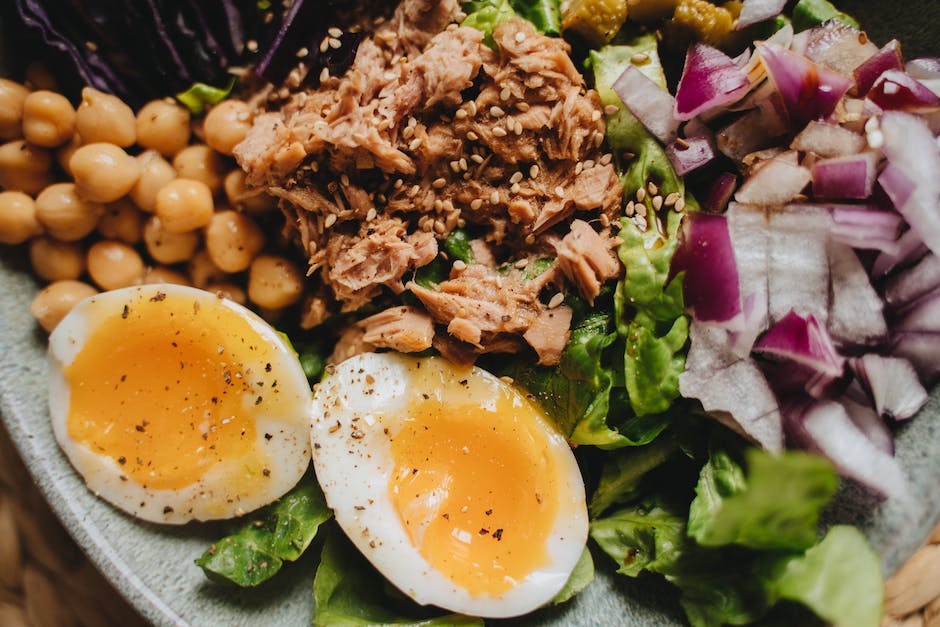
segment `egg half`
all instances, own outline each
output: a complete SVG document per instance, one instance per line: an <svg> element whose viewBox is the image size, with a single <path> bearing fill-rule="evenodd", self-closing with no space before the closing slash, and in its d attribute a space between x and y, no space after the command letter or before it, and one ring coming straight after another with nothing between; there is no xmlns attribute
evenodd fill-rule
<svg viewBox="0 0 940 627"><path fill-rule="evenodd" d="M136 517L155 522L170 523L236 517L274 500L297 484L310 461L309 428L310 386L292 350L272 327L244 307L211 293L183 286L165 284L126 288L99 294L82 301L65 317L50 336L50 412L56 440L93 492Z"/></svg>
<svg viewBox="0 0 940 627"><path fill-rule="evenodd" d="M565 584L586 543L588 524L583 481L570 447L538 407L510 385L480 368L460 368L441 358L416 358L390 353L366 353L342 362L319 385L314 396L312 439L314 466L328 503L346 534L385 577L418 603L436 605L452 611L486 617L508 617L527 613L550 601Z"/></svg>

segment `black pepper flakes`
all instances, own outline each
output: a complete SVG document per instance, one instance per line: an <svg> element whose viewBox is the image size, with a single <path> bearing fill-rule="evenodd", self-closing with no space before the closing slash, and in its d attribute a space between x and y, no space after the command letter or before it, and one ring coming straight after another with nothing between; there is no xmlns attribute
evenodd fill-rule
<svg viewBox="0 0 940 627"><path fill-rule="evenodd" d="M165 514L169 514L174 512L173 508L169 506L165 506L163 509L163 513Z"/></svg>
<svg viewBox="0 0 940 627"><path fill-rule="evenodd" d="M497 541L501 541L503 530L502 528L498 528L492 535Z"/></svg>
<svg viewBox="0 0 940 627"><path fill-rule="evenodd" d="M121 317L123 319L127 319L129 315L130 311L129 307L128 305L124 305L122 310Z"/></svg>
<svg viewBox="0 0 940 627"><path fill-rule="evenodd" d="M478 533L482 536L487 535L490 533L488 529L482 527Z"/></svg>

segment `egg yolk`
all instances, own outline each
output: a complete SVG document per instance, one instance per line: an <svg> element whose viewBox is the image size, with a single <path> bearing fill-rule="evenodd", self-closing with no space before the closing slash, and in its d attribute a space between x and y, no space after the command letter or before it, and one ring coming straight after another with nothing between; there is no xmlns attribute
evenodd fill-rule
<svg viewBox="0 0 940 627"><path fill-rule="evenodd" d="M546 546L560 505L555 466L539 410L508 387L496 389L496 399L484 405L461 403L428 395L412 403L402 428L391 437L391 449L395 467L389 483L390 497L413 544L432 567L472 594L494 596L508 591L534 570L550 562Z"/></svg>
<svg viewBox="0 0 940 627"><path fill-rule="evenodd" d="M251 408L277 395L276 383L263 380L269 350L247 320L220 304L203 305L187 298L170 298L152 291L88 326L94 329L73 362L64 369L71 390L67 425L69 436L91 450L113 458L127 477L153 489L177 489L196 483L206 471L224 459L237 460L238 476L233 478L242 488L261 480L268 459L255 447L256 433Z"/></svg>

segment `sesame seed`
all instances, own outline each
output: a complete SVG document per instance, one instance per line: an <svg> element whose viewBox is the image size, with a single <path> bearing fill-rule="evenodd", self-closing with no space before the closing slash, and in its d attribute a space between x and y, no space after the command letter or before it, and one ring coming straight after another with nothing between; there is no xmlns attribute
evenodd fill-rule
<svg viewBox="0 0 940 627"><path fill-rule="evenodd" d="M560 291L552 296L548 304L548 308L551 309L557 308L564 300L564 296Z"/></svg>
<svg viewBox="0 0 940 627"><path fill-rule="evenodd" d="M534 164L530 167L529 172L530 178L534 179L538 177L540 173L540 169L538 165Z"/></svg>
<svg viewBox="0 0 940 627"><path fill-rule="evenodd" d="M408 126L406 126L404 130L402 132L402 137L407 140L411 138L414 134L414 127Z"/></svg>
<svg viewBox="0 0 940 627"><path fill-rule="evenodd" d="M467 111L464 109L458 109L455 113L455 118L458 119L465 119L468 115Z"/></svg>
<svg viewBox="0 0 940 627"><path fill-rule="evenodd" d="M335 27L330 27L327 31L328 35L335 38L339 38L343 35L343 31L339 28L334 26Z"/></svg>
<svg viewBox="0 0 940 627"><path fill-rule="evenodd" d="M526 112L530 110L530 106L528 102L520 101L516 103L516 108L521 112Z"/></svg>
<svg viewBox="0 0 940 627"><path fill-rule="evenodd" d="M494 127L492 132L494 136L500 137L504 137L508 134L506 130L504 128L500 127Z"/></svg>
<svg viewBox="0 0 940 627"><path fill-rule="evenodd" d="M583 168L586 169L590 169L594 167L595 163L593 160L589 159L583 162Z"/></svg>
<svg viewBox="0 0 940 627"><path fill-rule="evenodd" d="M350 184L350 180L347 174L342 174L340 178L340 181L343 186L348 187Z"/></svg>
<svg viewBox="0 0 940 627"><path fill-rule="evenodd" d="M496 204L499 202L500 198L499 192L496 190L492 191L492 192L490 196L490 203L492 204Z"/></svg>
<svg viewBox="0 0 940 627"><path fill-rule="evenodd" d="M511 193L516 194L517 194L521 191L521 187L519 183L515 183L511 185L510 189Z"/></svg>
<svg viewBox="0 0 940 627"><path fill-rule="evenodd" d="M583 170L585 165L584 162L578 162L575 167L575 173L576 175L580 174Z"/></svg>
<svg viewBox="0 0 940 627"><path fill-rule="evenodd" d="M500 107L496 105L490 107L489 111L491 116L496 117L502 117L506 115L505 111Z"/></svg>
<svg viewBox="0 0 940 627"><path fill-rule="evenodd" d="M599 148L603 142L604 138L604 134L597 132L595 132L593 141L595 146Z"/></svg>
<svg viewBox="0 0 940 627"><path fill-rule="evenodd" d="M443 210L443 201L439 198L434 200L433 205L434 209L439 212Z"/></svg>
<svg viewBox="0 0 940 627"><path fill-rule="evenodd" d="M602 114L600 110L593 110L591 114L591 120L595 122L599 120Z"/></svg>
<svg viewBox="0 0 940 627"><path fill-rule="evenodd" d="M324 226L327 228L329 228L335 224L337 220L336 214L330 214L325 217Z"/></svg>
<svg viewBox="0 0 940 627"><path fill-rule="evenodd" d="M517 170L510 178L510 183L512 184L520 182L524 177L523 173L518 171Z"/></svg>
<svg viewBox="0 0 940 627"><path fill-rule="evenodd" d="M470 208L475 211L480 209L483 203L482 199L478 198L474 198L470 203Z"/></svg>
<svg viewBox="0 0 940 627"><path fill-rule="evenodd" d="M483 163L484 159L482 155L477 154L473 154L469 156L471 157L470 158L474 163L479 164Z"/></svg>
<svg viewBox="0 0 940 627"><path fill-rule="evenodd" d="M466 158L462 157L458 160L458 165L461 170L463 171L467 171L468 169L468 164L466 160Z"/></svg>
<svg viewBox="0 0 940 627"><path fill-rule="evenodd" d="M675 140L676 145L681 149L684 150L688 148L689 144L684 138L678 137Z"/></svg>
<svg viewBox="0 0 940 627"><path fill-rule="evenodd" d="M625 208L625 214L628 216L633 216L635 213L635 202L631 200L627 204Z"/></svg>
<svg viewBox="0 0 940 627"><path fill-rule="evenodd" d="M679 197L676 202L675 205L675 211L680 212L684 210L686 205L686 202L683 197Z"/></svg>
<svg viewBox="0 0 940 627"><path fill-rule="evenodd" d="M499 96L501 101L508 101L511 96L511 91L508 87L504 87L501 91Z"/></svg>
<svg viewBox="0 0 940 627"><path fill-rule="evenodd" d="M615 115L619 110L619 109L620 108L615 105L611 104L604 107L604 113L609 116Z"/></svg>
<svg viewBox="0 0 940 627"><path fill-rule="evenodd" d="M396 189L400 189L403 185L403 181L400 177L394 181L393 186Z"/></svg>
<svg viewBox="0 0 940 627"><path fill-rule="evenodd" d="M610 219L608 215L603 213L599 215L599 220L601 224L604 228L608 227L610 224Z"/></svg>
<svg viewBox="0 0 940 627"><path fill-rule="evenodd" d="M476 101L470 101L468 104L470 116L476 116L477 112L477 106L475 102Z"/></svg>
<svg viewBox="0 0 940 627"><path fill-rule="evenodd" d="M475 141L479 139L479 136L473 131L468 131L466 135L467 139L471 141Z"/></svg>
<svg viewBox="0 0 940 627"><path fill-rule="evenodd" d="M377 212L375 208L373 207L368 210L366 217L366 221L370 221L374 220L377 216Z"/></svg>
<svg viewBox="0 0 940 627"><path fill-rule="evenodd" d="M674 206L679 198L678 193L672 192L665 197L664 202L664 206L670 207Z"/></svg>
<svg viewBox="0 0 940 627"><path fill-rule="evenodd" d="M459 163L459 162L455 160L450 162L449 161L449 166L454 173L458 172L460 168Z"/></svg>
<svg viewBox="0 0 940 627"><path fill-rule="evenodd" d="M446 231L446 227L443 221L439 220L437 220L434 224L434 229L438 234L442 234Z"/></svg>
<svg viewBox="0 0 940 627"><path fill-rule="evenodd" d="M516 121L514 125L513 131L517 136L522 134L523 130L523 127L521 123L522 122Z"/></svg>
<svg viewBox="0 0 940 627"><path fill-rule="evenodd" d="M534 244L535 240L535 235L530 233L526 236L524 240L527 245L531 245Z"/></svg>
<svg viewBox="0 0 940 627"><path fill-rule="evenodd" d="M309 55L309 51L307 47L302 47L297 51L296 56L299 58L304 58L308 56Z"/></svg>
<svg viewBox="0 0 940 627"><path fill-rule="evenodd" d="M529 261L528 258L523 258L518 260L517 260L514 265L515 268L520 269L525 268L528 264Z"/></svg>
<svg viewBox="0 0 940 627"><path fill-rule="evenodd" d="M640 65L649 62L650 58L649 54L643 53L637 53L632 55L630 60L632 64L636 65Z"/></svg>
<svg viewBox="0 0 940 627"><path fill-rule="evenodd" d="M606 153L599 160L602 165L606 165L610 163L612 160L612 154L610 153Z"/></svg>
<svg viewBox="0 0 940 627"><path fill-rule="evenodd" d="M420 147L423 142L423 139L419 137L410 142L410 143L408 147L410 151L414 151L419 147Z"/></svg>
<svg viewBox="0 0 940 627"><path fill-rule="evenodd" d="M321 42L319 46L319 49L321 53L326 53L329 48L329 37L325 37Z"/></svg>
<svg viewBox="0 0 940 627"><path fill-rule="evenodd" d="M635 196L638 203L639 202L643 202L646 197L646 189L641 187L642 188L637 189Z"/></svg>
<svg viewBox="0 0 940 627"><path fill-rule="evenodd" d="M420 187L417 183L410 188L409 194L410 196L414 196L418 194L420 191Z"/></svg>
<svg viewBox="0 0 940 627"><path fill-rule="evenodd" d="M647 191L648 189L649 194L654 196L659 193L658 192L658 187L654 182L650 181L647 186Z"/></svg>
<svg viewBox="0 0 940 627"><path fill-rule="evenodd" d="M459 271L465 270L467 266L467 264L463 261L459 259L454 261L453 265L453 269Z"/></svg>
<svg viewBox="0 0 940 627"><path fill-rule="evenodd" d="M517 43L521 43L525 40L526 36L523 32L520 31L515 34L514 38Z"/></svg>
<svg viewBox="0 0 940 627"><path fill-rule="evenodd" d="M340 40L335 38L330 37L332 38L329 38L328 43L329 47L334 49L338 49L340 48L342 44Z"/></svg>
<svg viewBox="0 0 940 627"><path fill-rule="evenodd" d="M653 208L657 211L661 209L663 205L663 197L658 195L653 197L652 202Z"/></svg>
<svg viewBox="0 0 940 627"><path fill-rule="evenodd" d="M436 189L440 189L444 187L447 183L446 179L442 178L436 178L432 183L432 187Z"/></svg>
<svg viewBox="0 0 940 627"><path fill-rule="evenodd" d="M557 196L562 197L565 195L565 191L563 187L559 185L555 187L554 192Z"/></svg>
<svg viewBox="0 0 940 627"><path fill-rule="evenodd" d="M648 213L648 210L645 204L639 203L635 205L635 211L636 215L645 217Z"/></svg>
<svg viewBox="0 0 940 627"><path fill-rule="evenodd" d="M330 74L329 69L328 67L324 67L321 72L319 76L320 82L322 83L328 81L330 78Z"/></svg>
<svg viewBox="0 0 940 627"><path fill-rule="evenodd" d="M256 52L258 49L259 45L257 41L253 39L251 39L246 42L246 48L251 52Z"/></svg>

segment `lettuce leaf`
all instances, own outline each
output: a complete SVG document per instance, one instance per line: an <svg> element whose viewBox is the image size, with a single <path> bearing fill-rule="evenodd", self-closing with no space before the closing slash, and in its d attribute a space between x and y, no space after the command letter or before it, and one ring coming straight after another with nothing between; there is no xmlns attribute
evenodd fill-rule
<svg viewBox="0 0 940 627"><path fill-rule="evenodd" d="M311 543L321 524L330 518L332 514L315 479L308 473L297 486L273 504L248 517L238 530L215 543L195 562L210 580L229 583L244 587L254 587L266 581L279 571L285 561L296 561Z"/></svg>
<svg viewBox="0 0 940 627"><path fill-rule="evenodd" d="M822 457L798 451L788 451L776 456L750 446L744 453L744 465L727 449L714 450L702 471L689 512L689 535L703 545L737 544L760 549L805 549L817 542L817 525L822 508L831 500L838 486L838 477L832 465Z"/></svg>
<svg viewBox="0 0 940 627"><path fill-rule="evenodd" d="M637 497L641 481L650 471L664 463L680 448L675 438L667 434L644 446L622 449L610 454L605 461L598 484L591 498L589 508L592 517L597 517L614 504L624 503Z"/></svg>
<svg viewBox="0 0 940 627"><path fill-rule="evenodd" d="M593 581L595 576L594 563L589 549L586 545L581 555L570 575L566 583L552 600L552 604L561 604L571 599Z"/></svg>
<svg viewBox="0 0 940 627"><path fill-rule="evenodd" d="M656 334L656 325L643 312L626 326L626 346L624 362L625 382L633 410L639 417L667 411L679 396L679 376L685 368L684 347L688 338L689 326L688 319L684 316L677 317L662 336Z"/></svg>
<svg viewBox="0 0 940 627"><path fill-rule="evenodd" d="M484 625L481 619L455 614L442 614L434 608L420 606L392 587L368 562L338 529L332 529L324 544L314 580L313 591L315 606L313 624L318 627L385 625L437 626Z"/></svg>

